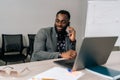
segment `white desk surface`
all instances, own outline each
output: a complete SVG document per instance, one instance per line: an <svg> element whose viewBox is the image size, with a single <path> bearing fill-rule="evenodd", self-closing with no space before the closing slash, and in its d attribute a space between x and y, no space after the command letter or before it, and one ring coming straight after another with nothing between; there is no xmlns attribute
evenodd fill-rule
<svg viewBox="0 0 120 80"><path fill-rule="evenodd" d="M9 76L5 77L0 77L0 80L27 80L33 76L34 76L51 68L56 66L60 66L58 65L54 63L53 64L54 59L52 60L47 60L41 61L31 62L19 64L8 65L13 67L17 70L21 70L26 67L28 67L30 70L30 72L26 72L28 73L17 77L13 79ZM116 70L120 70L120 51L113 51L110 56L106 64L104 65L106 66ZM80 76L79 80L108 80L108 79L94 74L85 70L80 70L84 73L85 73L81 78ZM6 66L0 66L0 70L1 69Z"/></svg>

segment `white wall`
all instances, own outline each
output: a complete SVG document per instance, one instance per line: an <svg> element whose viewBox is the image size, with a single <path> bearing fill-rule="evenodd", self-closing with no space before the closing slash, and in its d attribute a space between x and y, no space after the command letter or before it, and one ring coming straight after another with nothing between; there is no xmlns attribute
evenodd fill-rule
<svg viewBox="0 0 120 80"><path fill-rule="evenodd" d="M22 33L25 37L24 44L27 45L28 45L27 34L30 33L37 33L38 30L43 27L53 26L54 25L55 17L56 13L60 10L63 9L68 10L71 14L71 26L74 26L77 32L77 45L78 47L80 43L80 39L84 36L86 16L87 4L87 0L0 0L0 35L3 34L11 34ZM0 45L1 43L1 36L0 38Z"/></svg>
<svg viewBox="0 0 120 80"><path fill-rule="evenodd" d="M119 37L115 45L118 46L120 46L120 0L89 0L88 2L88 6L87 21L85 35L86 36L117 36Z"/></svg>

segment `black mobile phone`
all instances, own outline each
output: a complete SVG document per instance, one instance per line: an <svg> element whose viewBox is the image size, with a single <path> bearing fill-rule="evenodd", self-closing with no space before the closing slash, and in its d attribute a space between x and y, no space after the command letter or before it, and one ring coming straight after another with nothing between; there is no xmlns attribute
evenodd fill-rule
<svg viewBox="0 0 120 80"><path fill-rule="evenodd" d="M69 26L70 26L70 22L66 25Z"/></svg>

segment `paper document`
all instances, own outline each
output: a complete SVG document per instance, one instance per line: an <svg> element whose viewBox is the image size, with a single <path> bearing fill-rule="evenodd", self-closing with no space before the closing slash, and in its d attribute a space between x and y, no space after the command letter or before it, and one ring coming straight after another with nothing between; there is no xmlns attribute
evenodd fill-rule
<svg viewBox="0 0 120 80"><path fill-rule="evenodd" d="M66 69L68 68L54 67L50 69L35 76L34 76L30 79L28 80L76 80L85 74L81 71L78 71L70 72Z"/></svg>

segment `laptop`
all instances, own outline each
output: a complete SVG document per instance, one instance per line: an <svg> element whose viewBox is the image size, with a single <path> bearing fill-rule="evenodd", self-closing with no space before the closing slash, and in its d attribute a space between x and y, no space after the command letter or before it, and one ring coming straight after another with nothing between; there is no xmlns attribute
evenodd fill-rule
<svg viewBox="0 0 120 80"><path fill-rule="evenodd" d="M56 63L60 65L64 66L68 68L71 68L73 70L78 70L83 69L87 67L97 66L98 65L102 65L106 63L111 52L118 37L117 36L114 36L110 37L86 37L83 39L81 47L79 52L74 60L59 60L53 61Z"/></svg>

